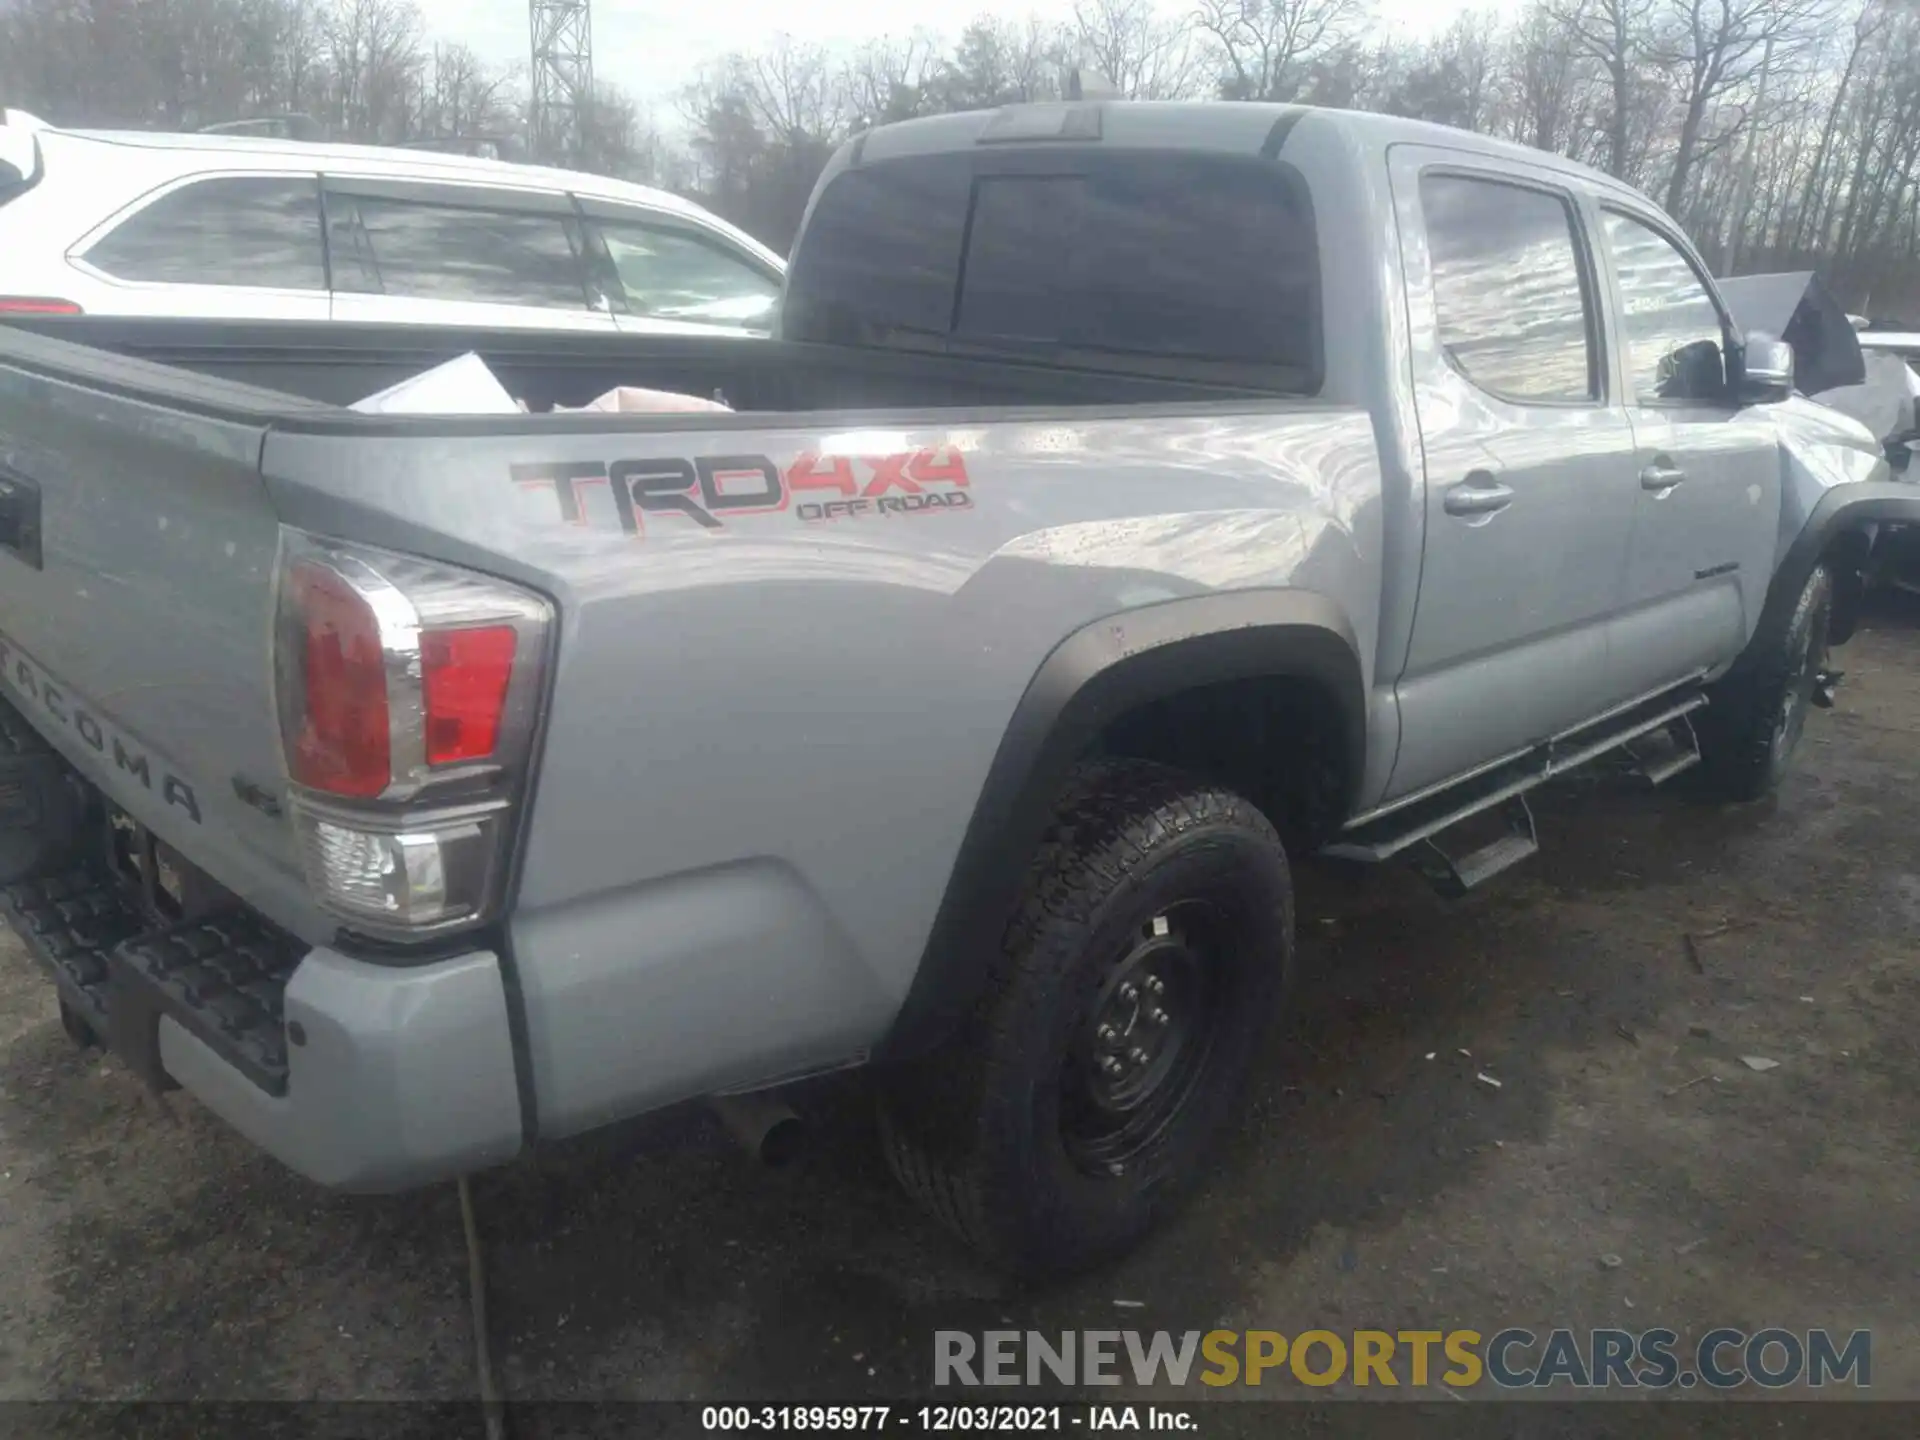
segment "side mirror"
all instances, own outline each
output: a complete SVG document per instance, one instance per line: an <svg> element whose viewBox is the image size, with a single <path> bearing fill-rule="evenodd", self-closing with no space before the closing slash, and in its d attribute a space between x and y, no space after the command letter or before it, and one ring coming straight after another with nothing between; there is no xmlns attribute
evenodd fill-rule
<svg viewBox="0 0 1920 1440"><path fill-rule="evenodd" d="M1793 396L1795 383L1795 364L1793 347L1789 343L1761 332L1752 332L1746 336L1742 349L1736 392L1738 400L1744 404L1767 404L1783 401Z"/></svg>
<svg viewBox="0 0 1920 1440"><path fill-rule="evenodd" d="M1659 362L1657 377L1657 393L1662 399L1681 400L1699 400L1718 399L1726 394L1727 363L1720 341L1703 338L1682 345L1664 355Z"/></svg>

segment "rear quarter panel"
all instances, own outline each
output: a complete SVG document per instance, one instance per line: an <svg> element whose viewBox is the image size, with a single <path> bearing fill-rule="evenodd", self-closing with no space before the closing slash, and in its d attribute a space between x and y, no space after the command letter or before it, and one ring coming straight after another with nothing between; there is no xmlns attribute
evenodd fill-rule
<svg viewBox="0 0 1920 1440"><path fill-rule="evenodd" d="M474 565L550 593L561 615L556 674L510 932L544 1134L563 1133L699 1092L753 1083L856 1057L882 1034L906 995L992 758L1023 691L1050 651L1078 627L1168 600L1218 591L1297 587L1330 596L1348 616L1370 685L1380 599L1380 481L1372 421L1358 409L1240 404L1095 413L749 418L684 433L657 422L476 422L464 438L433 437L390 422L381 433L277 433L267 440L264 471L288 523ZM751 496L759 458L780 474L779 499L714 514L711 529L682 513L642 514L628 531L605 478L620 462L728 458L721 486ZM916 491L942 502L891 510L876 503Z"/></svg>

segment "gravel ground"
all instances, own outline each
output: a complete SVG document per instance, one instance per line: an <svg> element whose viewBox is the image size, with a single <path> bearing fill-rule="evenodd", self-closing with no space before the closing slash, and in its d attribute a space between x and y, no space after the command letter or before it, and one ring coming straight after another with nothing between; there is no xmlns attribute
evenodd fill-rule
<svg viewBox="0 0 1920 1440"><path fill-rule="evenodd" d="M1292 1013L1260 1067L1249 1109L1206 1189L1175 1223L1124 1264L1061 1287L1019 1291L974 1263L893 1193L852 1095L818 1093L818 1154L797 1169L768 1173L740 1158L704 1111L675 1112L477 1179L474 1190L489 1260L494 1355L511 1398L859 1399L924 1393L936 1328L1477 1328L1664 1324L1690 1337L1714 1326L1873 1329L1875 1396L1920 1399L1920 647L1920 612L1883 613L1841 656L1849 674L1837 711L1813 717L1799 771L1776 800L1730 811L1607 776L1556 788L1538 802L1544 853L1462 903L1442 903L1405 872L1302 868L1303 967ZM182 1095L155 1102L115 1062L70 1046L40 975L10 938L0 942L0 1399L470 1398L473 1366L459 1211L452 1187L389 1199L327 1196L256 1153Z"/></svg>

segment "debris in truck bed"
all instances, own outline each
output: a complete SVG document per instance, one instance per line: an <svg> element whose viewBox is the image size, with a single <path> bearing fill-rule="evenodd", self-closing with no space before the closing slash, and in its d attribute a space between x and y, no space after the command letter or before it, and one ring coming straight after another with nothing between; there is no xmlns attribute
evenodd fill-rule
<svg viewBox="0 0 1920 1440"><path fill-rule="evenodd" d="M730 406L716 399L704 399L690 395L641 387L621 386L603 393L581 408L554 406L555 413L608 412L633 413L670 413L703 412L733 413Z"/></svg>
<svg viewBox="0 0 1920 1440"><path fill-rule="evenodd" d="M529 412L526 402L513 398L478 353L469 352L355 402L351 408L364 413L440 415L509 415ZM581 407L553 406L554 413L734 413L723 401L645 387L621 386L604 392Z"/></svg>
<svg viewBox="0 0 1920 1440"><path fill-rule="evenodd" d="M477 353L469 352L357 401L349 408L364 413L391 414L523 414L524 407L512 397Z"/></svg>

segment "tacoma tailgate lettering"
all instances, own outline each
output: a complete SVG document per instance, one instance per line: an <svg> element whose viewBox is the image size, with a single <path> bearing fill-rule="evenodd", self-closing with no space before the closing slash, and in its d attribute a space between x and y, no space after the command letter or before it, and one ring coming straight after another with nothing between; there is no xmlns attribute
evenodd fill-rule
<svg viewBox="0 0 1920 1440"><path fill-rule="evenodd" d="M201 823L202 815L193 786L175 773L149 749L122 730L105 725L37 662L27 658L12 640L0 634L0 678L26 710L44 713L60 729L76 735L81 743L103 757L111 756L114 768L149 792L157 790L164 803L183 812L196 824Z"/></svg>

